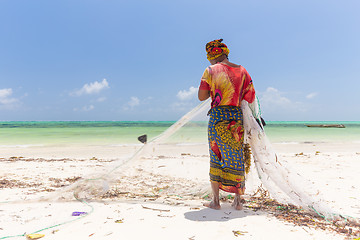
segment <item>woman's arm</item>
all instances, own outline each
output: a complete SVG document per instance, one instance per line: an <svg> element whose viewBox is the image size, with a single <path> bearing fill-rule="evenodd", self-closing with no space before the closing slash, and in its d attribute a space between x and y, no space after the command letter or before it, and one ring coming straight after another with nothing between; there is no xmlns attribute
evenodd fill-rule
<svg viewBox="0 0 360 240"><path fill-rule="evenodd" d="M208 90L199 89L198 94L198 99L201 101L203 101L209 98L210 96L210 91Z"/></svg>

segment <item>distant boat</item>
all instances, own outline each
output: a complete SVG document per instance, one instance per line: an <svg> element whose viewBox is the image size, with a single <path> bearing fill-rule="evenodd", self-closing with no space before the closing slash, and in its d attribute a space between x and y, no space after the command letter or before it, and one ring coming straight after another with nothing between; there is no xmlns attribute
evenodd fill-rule
<svg viewBox="0 0 360 240"><path fill-rule="evenodd" d="M341 124L304 124L308 127L313 127L328 128L345 128L345 125Z"/></svg>

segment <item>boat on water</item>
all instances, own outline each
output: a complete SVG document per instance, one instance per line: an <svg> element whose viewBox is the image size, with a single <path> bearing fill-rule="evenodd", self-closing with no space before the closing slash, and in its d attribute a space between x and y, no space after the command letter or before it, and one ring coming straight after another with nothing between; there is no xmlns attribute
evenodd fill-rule
<svg viewBox="0 0 360 240"><path fill-rule="evenodd" d="M313 127L328 128L345 128L345 125L341 124L304 124L308 127Z"/></svg>

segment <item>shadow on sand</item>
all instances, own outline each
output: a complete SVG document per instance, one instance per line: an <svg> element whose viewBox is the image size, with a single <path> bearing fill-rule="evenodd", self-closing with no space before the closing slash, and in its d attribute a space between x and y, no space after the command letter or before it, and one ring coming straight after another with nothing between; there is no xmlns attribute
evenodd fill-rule
<svg viewBox="0 0 360 240"><path fill-rule="evenodd" d="M244 210L239 210L241 211L236 210L228 203L223 203L220 210L215 210L210 208L206 208L206 206L204 209L191 211L184 213L185 218L192 221L227 221L238 218L241 218L254 215L262 215L267 214L266 212L256 211L256 212L245 208Z"/></svg>

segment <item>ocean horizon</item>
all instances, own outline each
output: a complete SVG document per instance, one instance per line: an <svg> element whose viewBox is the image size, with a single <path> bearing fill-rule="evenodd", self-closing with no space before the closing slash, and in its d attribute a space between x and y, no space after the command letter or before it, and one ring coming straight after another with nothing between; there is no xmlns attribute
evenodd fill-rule
<svg viewBox="0 0 360 240"><path fill-rule="evenodd" d="M136 137L146 134L149 140L159 135L177 121L0 121L0 147L39 146L73 144L86 145L93 144L100 145L133 144L140 144ZM265 127L265 131L269 139L273 143L322 142L360 142L360 121L268 121ZM194 121L187 124L171 137L171 141L186 142L207 142L207 121ZM306 126L306 124L343 124L346 128L311 128Z"/></svg>

